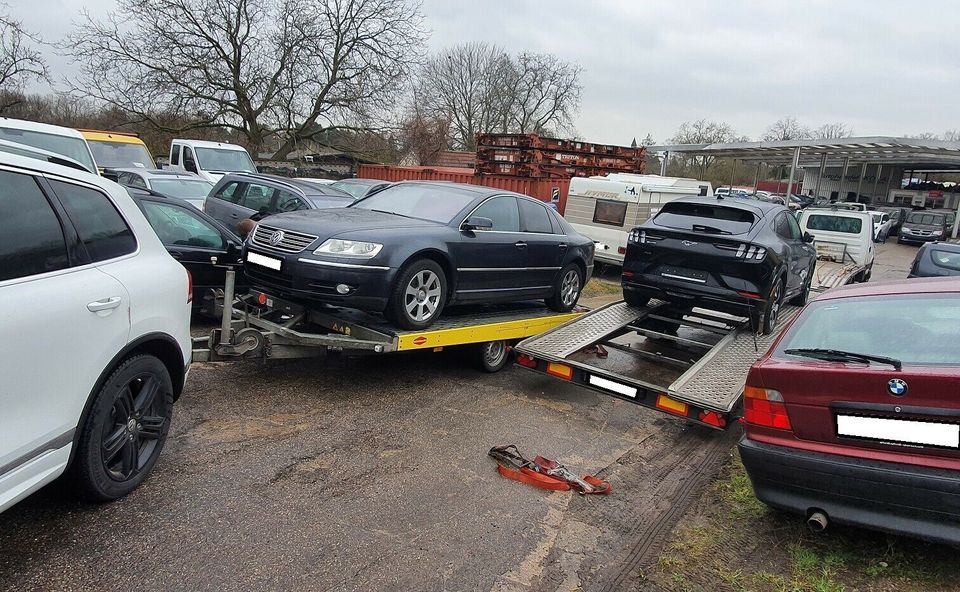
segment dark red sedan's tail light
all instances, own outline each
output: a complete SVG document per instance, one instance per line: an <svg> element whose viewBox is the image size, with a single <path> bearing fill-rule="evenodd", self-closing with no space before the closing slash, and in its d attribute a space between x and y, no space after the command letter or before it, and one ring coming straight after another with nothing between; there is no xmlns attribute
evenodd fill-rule
<svg viewBox="0 0 960 592"><path fill-rule="evenodd" d="M791 430L791 426L782 395L777 390L746 386L744 390L744 421L749 424L786 430Z"/></svg>

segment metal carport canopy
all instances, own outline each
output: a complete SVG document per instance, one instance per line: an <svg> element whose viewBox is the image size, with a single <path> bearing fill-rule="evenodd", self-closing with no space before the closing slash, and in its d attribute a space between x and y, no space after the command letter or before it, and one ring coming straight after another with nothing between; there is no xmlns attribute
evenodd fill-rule
<svg viewBox="0 0 960 592"><path fill-rule="evenodd" d="M819 139L702 144L655 145L647 147L649 151L689 157L706 157L729 158L744 162L763 163L769 165L791 165L799 149L799 167L819 166L824 155L827 159L827 166L840 166L846 158L849 163L894 164L906 165L913 170L960 170L960 142L907 138L877 136L834 139Z"/></svg>

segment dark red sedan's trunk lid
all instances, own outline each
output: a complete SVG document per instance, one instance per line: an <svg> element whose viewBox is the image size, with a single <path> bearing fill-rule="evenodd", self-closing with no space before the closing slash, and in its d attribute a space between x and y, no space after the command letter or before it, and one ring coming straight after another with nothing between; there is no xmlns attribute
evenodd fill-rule
<svg viewBox="0 0 960 592"><path fill-rule="evenodd" d="M794 435L803 440L869 448L900 449L909 448L911 453L928 453L940 456L960 457L960 369L953 367L905 366L899 371L883 364L838 363L815 360L798 360L792 357L789 361L769 359L761 365L759 374L764 387L778 390L784 398Z"/></svg>

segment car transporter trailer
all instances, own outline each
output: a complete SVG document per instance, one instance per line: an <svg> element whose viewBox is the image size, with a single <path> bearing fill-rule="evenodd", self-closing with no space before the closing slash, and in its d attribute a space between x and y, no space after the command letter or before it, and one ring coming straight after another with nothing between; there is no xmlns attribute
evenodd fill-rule
<svg viewBox="0 0 960 592"><path fill-rule="evenodd" d="M496 372L508 362L511 345L524 338L539 334L578 317L584 310L558 314L539 302L523 302L500 305L447 308L443 317L425 330L397 330L381 317L350 309L322 305L306 306L258 290L234 299L235 270L226 271L226 283L223 297L216 307L222 323L207 336L193 338L193 362L218 362L245 359L309 358L325 355L329 352L380 353L420 350L438 351L448 347L472 345L477 347L479 364L485 371ZM233 302L230 308L222 306L222 302Z"/></svg>
<svg viewBox="0 0 960 592"><path fill-rule="evenodd" d="M759 335L747 316L739 317L701 308L690 309L655 300L645 307L632 307L621 301L596 309L542 334L524 340L515 347L518 365L609 395L718 429L727 429L742 413L742 393L751 364L761 357L801 309L796 306L782 306L775 330L767 335ZM811 283L811 296L865 277L868 270L850 261L844 246L821 241Z"/></svg>

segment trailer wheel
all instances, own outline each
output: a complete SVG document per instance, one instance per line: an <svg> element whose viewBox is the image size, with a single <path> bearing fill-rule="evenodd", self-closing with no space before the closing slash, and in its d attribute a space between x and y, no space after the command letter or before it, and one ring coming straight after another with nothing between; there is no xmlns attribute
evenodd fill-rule
<svg viewBox="0 0 960 592"><path fill-rule="evenodd" d="M509 348L507 342L502 340L481 343L477 348L477 360L479 369L485 372L491 373L495 373L502 369L508 361L510 356Z"/></svg>

